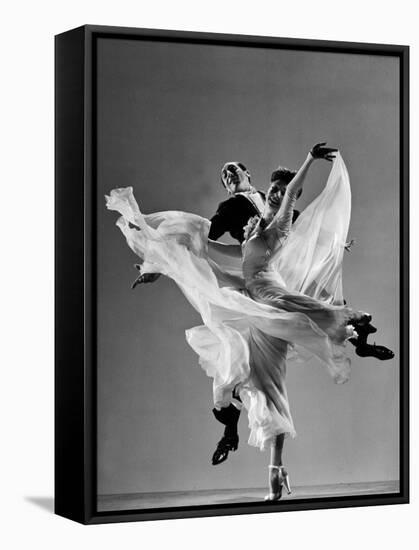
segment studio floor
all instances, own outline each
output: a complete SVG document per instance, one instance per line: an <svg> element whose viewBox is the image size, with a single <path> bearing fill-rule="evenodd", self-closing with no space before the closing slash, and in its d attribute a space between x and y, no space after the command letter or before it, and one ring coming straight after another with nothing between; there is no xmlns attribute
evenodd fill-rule
<svg viewBox="0 0 419 550"><path fill-rule="evenodd" d="M246 489L226 489L159 493L137 493L114 495L98 495L98 511L112 511L183 506L216 505L224 504L257 502L262 501L267 492L267 488L250 488ZM399 492L399 481L378 481L377 482L342 484L292 487L292 495L286 495L284 490L282 499L296 499L326 497L397 493Z"/></svg>

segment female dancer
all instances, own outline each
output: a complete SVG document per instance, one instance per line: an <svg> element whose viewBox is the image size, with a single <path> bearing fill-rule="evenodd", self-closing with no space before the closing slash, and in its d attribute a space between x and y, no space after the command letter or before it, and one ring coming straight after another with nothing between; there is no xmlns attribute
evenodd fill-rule
<svg viewBox="0 0 419 550"><path fill-rule="evenodd" d="M298 291L296 282L285 281L277 264L272 258L278 255L291 230L292 220L295 203L301 191L309 167L316 158L332 161L335 157L336 149L326 148L324 143L314 146L298 172L286 188L272 184L267 193L265 209L261 218L254 216L245 229L245 238L242 263L245 286L251 298L255 301L269 305L282 311L299 312L307 316L321 330L328 335L331 344L340 345L349 337L355 325L362 326L372 320L368 314L355 314L338 303L337 297L328 293L327 286L321 287L319 281L313 281L312 295L315 287L320 300ZM283 484L290 493L289 477L282 464L282 453L285 434L295 434L294 430L285 387L285 361L288 349L288 342L271 336L253 327L250 332L249 341L251 372L250 377L254 385L264 393L271 408L276 408L283 423L283 432L276 434L271 443L270 484L271 491L266 498L270 500L280 499ZM239 247L227 246L210 241L210 246L229 255L239 255Z"/></svg>
<svg viewBox="0 0 419 550"><path fill-rule="evenodd" d="M270 447L271 453L268 500L279 500L283 485L290 492L288 476L282 464L283 437L295 434L285 386L286 359L291 348L294 353L310 353L326 366L337 384L344 382L349 378L350 362L344 352L345 340L356 335L354 327L365 325L372 318L367 314L355 313L344 305L342 290L342 261L350 215L350 191L348 174L340 155L322 143L313 147L302 166L281 197L278 187L270 186L262 219L255 218L246 226L244 245L229 245L208 241L209 221L198 216L181 212L163 212L147 215L141 214L130 188L113 190L107 200L107 207L123 214L117 223L131 248L141 257L143 272L159 272L172 278L201 316L204 325L186 331L187 341L199 356L201 366L212 379L215 407L224 407L231 403L233 389L238 393L248 412L250 432L249 443L262 449ZM316 159L335 160L325 189L304 211L292 227L293 206L310 166ZM233 273L219 262L215 263L209 253L213 247L227 255L242 256L242 273Z"/></svg>

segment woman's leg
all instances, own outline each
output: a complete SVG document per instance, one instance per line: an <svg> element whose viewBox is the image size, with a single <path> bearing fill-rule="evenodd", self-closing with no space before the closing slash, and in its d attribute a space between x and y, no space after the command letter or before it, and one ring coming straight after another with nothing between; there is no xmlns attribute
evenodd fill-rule
<svg viewBox="0 0 419 550"><path fill-rule="evenodd" d="M269 470L269 495L265 498L268 500L278 500L282 495L282 487L283 483L282 470L282 454L285 435L281 434L274 438L271 447L271 452Z"/></svg>
<svg viewBox="0 0 419 550"><path fill-rule="evenodd" d="M265 499L270 500L279 500L282 495L282 489L284 486L289 495L291 492L288 474L282 464L282 453L284 444L285 434L281 434L276 436L271 446L271 453L269 469L269 488L270 492Z"/></svg>
<svg viewBox="0 0 419 550"><path fill-rule="evenodd" d="M275 466L282 466L282 454L284 443L285 438L284 434L280 434L274 438L271 448L270 465Z"/></svg>

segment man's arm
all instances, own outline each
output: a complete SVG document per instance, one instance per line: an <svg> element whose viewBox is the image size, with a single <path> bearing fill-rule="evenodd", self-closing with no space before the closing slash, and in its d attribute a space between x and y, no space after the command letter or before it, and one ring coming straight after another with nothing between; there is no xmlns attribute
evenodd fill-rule
<svg viewBox="0 0 419 550"><path fill-rule="evenodd" d="M232 212L231 211L233 206L232 199L227 199L229 200L223 202L219 205L215 215L211 219L211 224L209 233L208 238L214 241L218 240L222 235L230 230L230 225Z"/></svg>

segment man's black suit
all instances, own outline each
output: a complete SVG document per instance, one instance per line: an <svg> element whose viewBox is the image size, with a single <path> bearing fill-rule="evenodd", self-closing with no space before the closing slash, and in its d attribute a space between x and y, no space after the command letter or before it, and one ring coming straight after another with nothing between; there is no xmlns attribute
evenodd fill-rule
<svg viewBox="0 0 419 550"><path fill-rule="evenodd" d="M217 240L225 233L229 233L236 240L242 243L244 239L244 228L251 217L261 214L251 199L247 198L246 194L236 194L225 201L219 204L216 214L211 219L211 225L209 235L210 240ZM297 219L299 212L294 209L293 222ZM258 192L264 201L265 199L265 194L259 191Z"/></svg>
<svg viewBox="0 0 419 550"><path fill-rule="evenodd" d="M223 234L228 233L236 240L242 243L244 239L244 228L247 224L250 218L256 215L260 215L260 212L253 202L243 194L236 194L225 201L219 204L216 214L212 217L209 238L213 240L218 240ZM260 196L265 200L265 195L259 191Z"/></svg>

